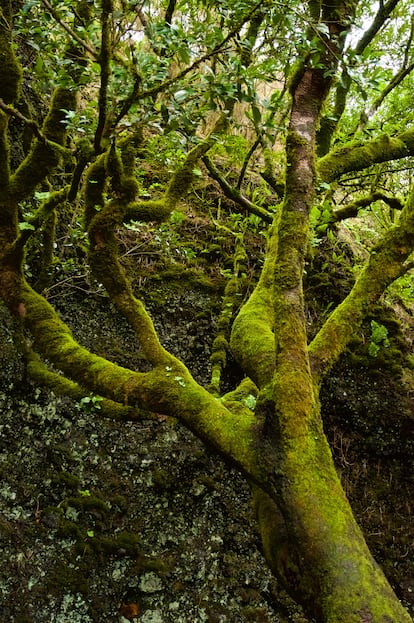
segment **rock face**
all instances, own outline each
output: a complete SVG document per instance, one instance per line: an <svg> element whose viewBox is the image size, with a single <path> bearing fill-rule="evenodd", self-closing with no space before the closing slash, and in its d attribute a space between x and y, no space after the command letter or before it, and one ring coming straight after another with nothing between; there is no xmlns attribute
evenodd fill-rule
<svg viewBox="0 0 414 623"><path fill-rule="evenodd" d="M6 363L0 378L0 468L3 481L0 490L0 609L4 619L11 622L52 623L73 623L139 621L143 623L162 623L262 621L272 623L305 621L299 611L278 589L263 559L251 509L249 489L241 477L203 447L201 443L175 422L116 423L99 418L99 402L78 405L30 385L24 378L23 367L7 337L11 329L2 322L2 358ZM106 301L88 301L88 305L67 300L61 311L80 341L101 354L128 365L144 366L132 334ZM196 377L208 376L196 362L208 359L209 337L204 320L195 317L205 302L202 296L189 293L171 300L159 328L168 348L181 344L177 353L188 362L195 361Z"/></svg>
<svg viewBox="0 0 414 623"><path fill-rule="evenodd" d="M20 623L103 623L133 621L143 623L236 622L301 623L307 621L277 586L263 560L251 510L248 484L176 422L117 423L100 418L98 400L77 404L32 386L24 377L24 369L12 342L12 321L3 310L0 341L0 467L2 479L0 490L0 610L5 621ZM340 473L374 554L386 570L401 599L414 610L413 446L414 434L412 403L384 373L374 378L368 369L351 367L345 360L335 368L323 393L327 428ZM209 383L208 359L214 334L214 301L209 293L190 289L168 292L168 298L147 301L164 344L187 363L197 380ZM146 366L132 332L104 298L81 300L68 297L60 302L60 312L82 344L116 362L140 369ZM237 378L239 371L233 366L227 373Z"/></svg>

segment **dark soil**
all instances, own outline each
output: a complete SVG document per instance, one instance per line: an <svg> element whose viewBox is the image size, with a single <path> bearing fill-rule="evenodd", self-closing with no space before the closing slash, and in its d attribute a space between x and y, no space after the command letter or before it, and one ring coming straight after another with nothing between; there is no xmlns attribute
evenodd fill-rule
<svg viewBox="0 0 414 623"><path fill-rule="evenodd" d="M99 402L80 405L32 386L25 380L23 367L13 347L11 319L2 311L0 363L0 403L2 415L0 427L0 540L1 544L0 603L1 619L10 623L142 623L231 622L304 623L308 620L280 589L265 565L253 520L248 484L176 422L165 421L131 424L110 422L100 417ZM414 423L412 379L391 378L389 372L354 366L345 357L332 373L322 396L328 434L343 482L370 547L404 604L414 613ZM156 302L148 300L148 308L163 309L162 321L155 320L164 344L187 363L199 381L208 382L208 361L214 328L214 300L200 290L163 291L160 286ZM83 299L72 295L59 299L60 312L84 345L114 361L137 368L144 366L133 335L105 297ZM228 370L229 376L239 374L236 368Z"/></svg>

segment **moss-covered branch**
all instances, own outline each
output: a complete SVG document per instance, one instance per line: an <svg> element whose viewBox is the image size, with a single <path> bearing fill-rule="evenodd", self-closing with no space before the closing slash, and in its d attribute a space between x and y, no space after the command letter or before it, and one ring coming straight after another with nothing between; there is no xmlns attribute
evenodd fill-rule
<svg viewBox="0 0 414 623"><path fill-rule="evenodd" d="M31 194L37 186L57 165L60 159L66 134L65 119L65 110L76 110L77 94L72 90L58 87L52 97L49 112L43 124L42 133L46 140L37 139L28 155L10 178L9 197L17 202L22 200Z"/></svg>
<svg viewBox="0 0 414 623"><path fill-rule="evenodd" d="M388 231L377 245L373 248L368 262L355 283L350 293L345 299L331 314L309 346L309 351L312 370L316 385L318 386L342 353L351 339L371 305L376 302L390 284L401 275L406 261L414 249L414 190L412 190L409 198L401 213L399 223Z"/></svg>
<svg viewBox="0 0 414 623"><path fill-rule="evenodd" d="M252 202L246 197L241 192L238 187L232 187L220 173L208 156L204 156L203 161L212 178L217 181L226 197L227 197L243 208L248 210L249 212L258 216L265 222L270 223L273 221L273 216L263 208Z"/></svg>
<svg viewBox="0 0 414 623"><path fill-rule="evenodd" d="M336 84L333 110L328 111L328 113L322 117L318 134L318 143L317 152L320 157L324 156L329 152L333 136L345 109L349 91L352 83L349 67L355 68L357 63L356 59L361 55L387 21L400 0L390 0L387 2L380 2L379 7L372 23L363 34L352 50L348 51L349 59L349 65L344 63L340 78Z"/></svg>
<svg viewBox="0 0 414 623"><path fill-rule="evenodd" d="M384 134L377 138L363 143L350 143L336 150L319 159L317 166L318 173L321 180L328 182L338 179L343 175L352 171L360 171L375 164L388 161L395 160L409 156L414 155L414 130L409 130L393 137Z"/></svg>
<svg viewBox="0 0 414 623"><path fill-rule="evenodd" d="M81 401L89 394L88 390L63 375L50 370L37 354L31 352L26 355L27 367L27 374L37 384L46 386L50 392L51 391L58 395L66 396L76 401ZM98 403L99 408L99 412L102 416L119 421L139 421L157 419L153 413L138 408L120 404L109 399L101 398Z"/></svg>
<svg viewBox="0 0 414 623"><path fill-rule="evenodd" d="M69 329L60 319L51 305L16 274L13 292L4 280L0 280L0 295L12 312L20 317L33 339L32 347L68 378L81 386L87 391L109 399L119 404L175 417L179 420L203 441L224 456L253 480L262 480L256 459L253 434L254 416L247 407L233 414L221 402L196 383L184 365L170 354L167 364L158 366L149 372L144 373L131 371L93 354L76 342Z"/></svg>
<svg viewBox="0 0 414 623"><path fill-rule="evenodd" d="M41 0L43 4L51 14L54 18L67 33L72 40L77 42L79 46L83 47L93 58L98 58L99 54L91 44L86 41L81 37L61 18L59 14L50 3L48 0ZM77 4L81 4L79 1Z"/></svg>
<svg viewBox="0 0 414 623"><path fill-rule="evenodd" d="M20 65L17 61L12 44L13 9L11 0L1 0L0 5L0 82L1 88L0 92L5 104L12 104L17 100L19 92L22 71Z"/></svg>
<svg viewBox="0 0 414 623"><path fill-rule="evenodd" d="M9 146L7 135L8 122L8 118L6 114L0 110L0 197L5 197L5 190L8 188L10 176L10 169Z"/></svg>
<svg viewBox="0 0 414 623"><path fill-rule="evenodd" d="M111 0L101 0L101 47L99 56L100 74L100 85L98 99L98 121L94 139L94 147L97 154L101 152L102 142L104 135L105 128L107 124L107 105L108 89L110 74L111 46L110 35L110 16L113 9Z"/></svg>
<svg viewBox="0 0 414 623"><path fill-rule="evenodd" d="M210 389L215 394L220 395L221 376L227 361L227 354L229 347L230 328L235 310L240 304L241 293L240 288L242 276L246 274L246 267L247 255L244 243L243 236L239 234L236 238L235 251L233 265L233 274L225 288L221 312L217 323L218 333L213 341L210 362L212 366Z"/></svg>
<svg viewBox="0 0 414 623"><path fill-rule="evenodd" d="M36 121L32 119L25 117L22 113L12 106L5 103L3 99L0 98L0 109L6 113L7 115L15 118L22 122L31 129L38 138L44 142L47 140L42 134L40 129Z"/></svg>
<svg viewBox="0 0 414 623"><path fill-rule="evenodd" d="M333 211L330 218L330 222L333 223L339 222L346 219L356 217L361 209L366 208L377 201L382 201L392 209L401 211L403 207L403 203L397 198L381 192L373 192L366 196L356 200L344 206Z"/></svg>
<svg viewBox="0 0 414 623"><path fill-rule="evenodd" d="M267 386L272 378L275 368L275 356L276 348L274 330L275 319L274 315L273 280L278 241L277 230L277 224L273 224L270 233L265 262L257 285L247 301L242 307L233 323L230 339L230 345L233 355L247 375L252 379L259 388Z"/></svg>

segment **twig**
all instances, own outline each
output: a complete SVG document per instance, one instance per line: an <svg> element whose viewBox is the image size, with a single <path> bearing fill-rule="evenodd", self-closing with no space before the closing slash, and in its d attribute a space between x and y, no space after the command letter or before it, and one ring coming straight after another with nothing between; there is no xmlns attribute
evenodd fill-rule
<svg viewBox="0 0 414 623"><path fill-rule="evenodd" d="M42 2L55 19L65 31L87 51L96 59L100 56L97 51L74 32L70 27L59 15L52 5L46 0L42 0Z"/></svg>
<svg viewBox="0 0 414 623"><path fill-rule="evenodd" d="M43 142L47 141L46 137L42 133L38 125L35 121L26 117L18 111L18 110L11 106L6 104L2 98L0 98L0 109L4 111L7 114L16 118L24 123L28 126L32 128L37 138Z"/></svg>
<svg viewBox="0 0 414 623"><path fill-rule="evenodd" d="M258 2L253 8L227 35L220 43L216 44L213 49L202 56L174 77L166 80L166 81L150 89L141 92L138 96L140 99L148 97L152 97L163 91L183 78L189 73L200 66L204 62L218 54L230 40L237 36L240 30L244 25L261 6L263 2Z"/></svg>

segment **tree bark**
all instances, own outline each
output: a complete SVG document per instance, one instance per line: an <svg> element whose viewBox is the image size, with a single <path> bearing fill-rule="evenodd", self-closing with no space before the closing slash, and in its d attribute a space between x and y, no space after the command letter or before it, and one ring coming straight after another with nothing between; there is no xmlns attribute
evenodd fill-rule
<svg viewBox="0 0 414 623"><path fill-rule="evenodd" d="M272 295L274 309L273 324L269 322L266 329L273 331L275 365L270 384L263 374L258 380L262 385L258 401L258 411L261 422L257 443L261 450L262 471L267 472L270 485L270 498L259 491L256 495L256 509L265 552L272 570L281 578L289 592L302 603L309 614L326 623L408 623L411 619L398 600L370 553L341 486L323 429L318 396L318 386L312 375L307 343L302 284L303 268L309 229L309 213L314 196L315 178L314 161L315 137L320 111L326 92L326 82L318 70L307 68L294 89L287 152L288 157L285 200L277 225L277 241L267 252L274 253ZM238 322L243 326L243 312ZM242 329L236 325L239 335Z"/></svg>

